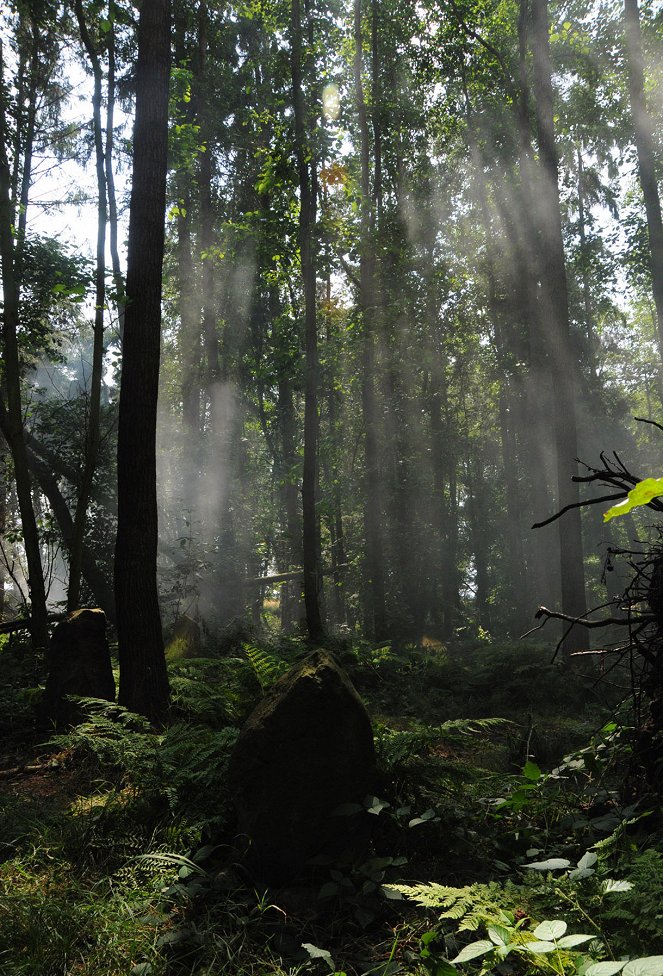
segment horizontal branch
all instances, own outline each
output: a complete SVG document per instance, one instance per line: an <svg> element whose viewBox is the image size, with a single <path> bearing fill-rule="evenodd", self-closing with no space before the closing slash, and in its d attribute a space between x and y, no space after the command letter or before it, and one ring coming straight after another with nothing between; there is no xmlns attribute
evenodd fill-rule
<svg viewBox="0 0 663 976"><path fill-rule="evenodd" d="M535 619L557 619L574 624L579 624L588 629L607 627L611 625L626 626L630 626L634 620L645 623L656 620L654 615L646 615L633 618L633 616L616 618L614 617L603 618L599 620L589 620L584 616L576 617L560 612L550 610L543 606L540 606L535 615Z"/></svg>
<svg viewBox="0 0 663 976"><path fill-rule="evenodd" d="M536 523L532 525L532 529L543 527L553 522L558 519L567 512L574 509L624 498L628 495L626 491L621 492L584 500L566 506L552 516L545 520Z"/></svg>
<svg viewBox="0 0 663 976"><path fill-rule="evenodd" d="M30 630L32 623L31 618L17 618L13 620L0 623L0 634L7 634L24 630ZM67 613L50 613L47 618L49 623L55 623L66 619Z"/></svg>

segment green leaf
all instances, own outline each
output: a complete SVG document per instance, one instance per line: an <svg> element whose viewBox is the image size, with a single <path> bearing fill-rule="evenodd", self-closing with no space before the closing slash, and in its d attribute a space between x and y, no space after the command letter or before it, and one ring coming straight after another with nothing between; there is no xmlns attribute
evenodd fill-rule
<svg viewBox="0 0 663 976"><path fill-rule="evenodd" d="M561 858L552 858L545 861L537 862L533 862L524 866L525 868L538 871L548 871L561 870L569 867L571 862L569 860Z"/></svg>
<svg viewBox="0 0 663 976"><path fill-rule="evenodd" d="M528 779L534 781L538 780L542 776L541 770L536 763L528 760L523 769L523 776Z"/></svg>
<svg viewBox="0 0 663 976"><path fill-rule="evenodd" d="M556 947L555 943L546 941L533 941L525 944L524 949L528 952L536 954L546 954L555 951Z"/></svg>
<svg viewBox="0 0 663 976"><path fill-rule="evenodd" d="M436 967L434 971L434 976L457 976L457 971L453 965L445 960L441 960L443 961L436 963Z"/></svg>
<svg viewBox="0 0 663 976"><path fill-rule="evenodd" d="M559 948L566 948L564 949L573 948L592 940L594 935L576 934L574 935L568 935L558 940L557 944Z"/></svg>
<svg viewBox="0 0 663 976"><path fill-rule="evenodd" d="M596 864L598 860L598 856L595 852L587 851L578 862L578 868L582 870L590 869Z"/></svg>
<svg viewBox="0 0 663 976"><path fill-rule="evenodd" d="M633 960L627 963L623 971L624 976L663 976L663 955L645 957Z"/></svg>
<svg viewBox="0 0 663 976"><path fill-rule="evenodd" d="M373 796L368 798L365 802L367 812L371 814L378 815L385 809L390 808L390 803Z"/></svg>
<svg viewBox="0 0 663 976"><path fill-rule="evenodd" d="M466 962L486 954L495 948L494 944L488 940L480 940L470 944L462 949L461 952L453 959L449 961L453 964Z"/></svg>
<svg viewBox="0 0 663 976"><path fill-rule="evenodd" d="M637 484L628 493L627 497L604 513L603 520L606 522L615 517L626 514L637 507L645 506L655 498L663 495L663 478L646 478Z"/></svg>
<svg viewBox="0 0 663 976"><path fill-rule="evenodd" d="M623 969L626 964L625 961L605 961L593 964L586 970L584 976L614 976Z"/></svg>
<svg viewBox="0 0 663 976"><path fill-rule="evenodd" d="M562 920L545 920L536 927L533 931L535 938L539 940L550 941L559 939L565 934L567 927L567 923Z"/></svg>
<svg viewBox="0 0 663 976"><path fill-rule="evenodd" d="M421 815L410 820L407 827L413 827L422 823L436 819L436 815L433 809L429 808L428 810L424 811Z"/></svg>
<svg viewBox="0 0 663 976"><path fill-rule="evenodd" d="M310 943L303 943L302 946L306 951L311 959L321 959L325 961L333 972L337 969L331 955L331 953L327 950L322 949Z"/></svg>
<svg viewBox="0 0 663 976"><path fill-rule="evenodd" d="M505 927L499 926L492 926L488 928L488 935L494 944L503 947L509 943L510 939L509 931Z"/></svg>

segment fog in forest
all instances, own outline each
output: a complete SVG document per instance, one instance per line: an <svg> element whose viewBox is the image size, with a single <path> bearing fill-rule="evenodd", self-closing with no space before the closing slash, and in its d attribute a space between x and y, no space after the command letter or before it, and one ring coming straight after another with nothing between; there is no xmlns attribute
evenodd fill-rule
<svg viewBox="0 0 663 976"><path fill-rule="evenodd" d="M659 474L663 331L657 299L657 163L662 105L660 16L656 5L602 4L584 10L571 3L470 4L384 6L357 2L302 15L299 38L283 4L258 12L174 4L157 448L160 600L166 634L186 614L211 637L230 629L298 632L306 623L302 587L318 602L325 631L396 640L519 637L541 603L575 617L619 593L620 571L603 573L608 551L650 538L646 511L603 523L604 506L578 508L579 500L606 493L597 482L574 487L572 476L603 468L602 451L640 478ZM71 529L77 507L93 575L83 574L83 603L100 603L93 579L111 584L116 513L115 442L121 374L121 321L133 298L123 294L131 176L130 135L133 109L132 8L112 24L87 11L87 38L63 11L32 22L28 11L10 6L3 16L3 124L6 214L17 223L1 258L17 272L21 298L18 323L23 418L51 610L66 602ZM27 593L21 522L9 450L2 448L3 614L18 613ZM95 127L105 166L103 266L94 263L98 198L94 196ZM92 381L95 329L103 349L100 386ZM100 117L92 116L93 65L100 85ZM46 207L49 181L67 196ZM104 311L95 326L95 286ZM570 514L533 531L565 507Z"/></svg>

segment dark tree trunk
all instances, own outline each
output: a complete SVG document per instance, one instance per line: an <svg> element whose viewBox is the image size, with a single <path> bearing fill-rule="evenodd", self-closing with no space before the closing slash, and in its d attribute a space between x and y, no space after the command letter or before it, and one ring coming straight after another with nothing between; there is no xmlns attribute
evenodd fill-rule
<svg viewBox="0 0 663 976"><path fill-rule="evenodd" d="M293 0L291 10L291 62L296 152L300 194L299 238L305 306L305 404L303 482L302 486L304 595L309 636L315 642L324 635L320 605L321 577L319 563L319 521L316 504L317 496L318 406L318 346L316 300L316 203L317 191L316 164L309 137L310 121L305 106L303 87L304 60L302 52L303 42L300 0ZM306 59L307 63L312 54L312 49Z"/></svg>
<svg viewBox="0 0 663 976"><path fill-rule="evenodd" d="M120 665L120 703L158 722L165 717L169 695L156 577L158 528L156 482L156 432L160 345L162 272L166 191L169 75L170 69L170 0L146 0L141 9L138 31L138 51L133 170L127 268L127 297L118 429L118 527L115 558L115 579Z"/></svg>
<svg viewBox="0 0 663 976"><path fill-rule="evenodd" d="M25 552L28 566L28 582L31 607L31 635L35 647L44 649L48 644L46 596L37 525L33 505L23 426L20 375L20 364L17 336L19 321L19 281L16 274L14 232L15 215L11 195L11 175L7 156L8 134L4 79L4 63L0 41L0 257L2 262L3 318L2 334L4 367L2 392L7 401L6 411L3 407L3 433L9 446L13 463Z"/></svg>
<svg viewBox="0 0 663 976"><path fill-rule="evenodd" d="M571 480L577 473L576 387L578 366L571 351L567 284L559 199L558 162L554 130L547 0L532 0L532 42L536 114L541 174L537 183L540 238L540 272L542 313L546 328L546 339L553 397L553 419L556 451L558 502L560 508L577 504L579 499L578 485ZM574 508L559 520L561 569L562 612L574 617L584 614L586 610L581 522L579 508ZM581 633L581 628L575 628L565 643L566 655L586 645L586 636Z"/></svg>
<svg viewBox="0 0 663 976"><path fill-rule="evenodd" d="M370 188L370 153L368 120L362 78L363 63L362 50L362 19L361 0L355 0L354 13L354 83L359 122L361 163L361 205L359 306L361 311L363 335L362 372L362 405L364 429L365 480L364 522L365 544L365 575L364 588L366 608L365 615L368 636L378 640L384 639L387 633L383 560L381 485L380 481L375 374L376 259L374 238L377 216L378 197L381 178L379 156L375 158L373 197ZM377 26L375 9L373 9L373 52L375 60L377 41ZM374 142L378 127L374 115Z"/></svg>
<svg viewBox="0 0 663 976"><path fill-rule="evenodd" d="M639 178L644 198L648 232L653 294L656 311L656 319L659 354L663 364L663 224L656 172L653 139L653 122L647 108L644 93L644 69L638 0L624 0L624 22L630 99L638 161Z"/></svg>
<svg viewBox="0 0 663 976"><path fill-rule="evenodd" d="M80 475L72 536L69 548L70 560L67 600L67 610L70 614L79 607L84 541L87 522L87 514L97 462L100 440L100 408L103 365L104 311L106 298L105 275L105 255L107 216L105 157L101 112L102 90L102 70L99 58L88 30L81 0L76 0L75 10L82 41L91 63L94 77L93 110L93 127L95 150L98 204L95 281L95 314L93 330L93 354L87 414L87 427L82 468Z"/></svg>

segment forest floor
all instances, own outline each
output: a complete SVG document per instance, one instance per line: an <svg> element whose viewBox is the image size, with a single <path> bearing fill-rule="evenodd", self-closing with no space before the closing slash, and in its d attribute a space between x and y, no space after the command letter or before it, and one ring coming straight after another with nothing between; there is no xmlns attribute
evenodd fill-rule
<svg viewBox="0 0 663 976"><path fill-rule="evenodd" d="M625 967L625 976L659 976L663 971L663 825L660 802L646 793L631 754L628 671L572 673L552 663L550 646L483 642L446 647L434 641L398 649L359 642L334 646L362 696L373 720L380 773L379 795L368 799L373 823L371 852L361 863L331 863L297 885L266 890L244 874L232 852L233 812L226 785L227 762L238 728L276 674L307 651L303 641L252 638L225 645L223 655L171 661L172 723L160 732L116 706L88 700L79 727L53 737L37 731L34 718L43 676L27 645L5 642L0 651L0 974L10 976L177 976L181 974L394 976L398 973L449 976L456 972L549 973L609 976Z"/></svg>

